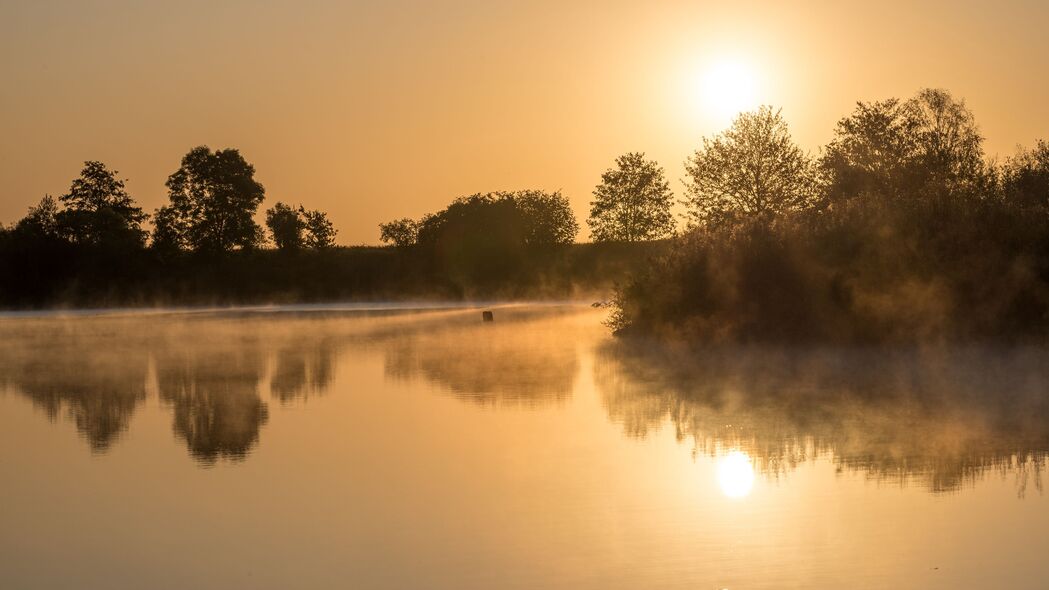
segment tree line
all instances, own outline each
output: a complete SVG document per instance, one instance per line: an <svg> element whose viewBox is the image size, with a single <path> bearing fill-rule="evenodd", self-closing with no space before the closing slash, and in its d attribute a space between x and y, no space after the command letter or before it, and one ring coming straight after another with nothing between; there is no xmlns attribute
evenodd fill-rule
<svg viewBox="0 0 1049 590"><path fill-rule="evenodd" d="M383 225L382 238L399 246L394 248L335 247L336 230L324 212L279 201L265 211L264 226L255 221L266 191L255 175L255 168L235 149L214 150L202 145L189 151L167 180L168 202L150 214L134 201L118 172L97 161L88 161L63 196L46 196L19 221L0 230L0 298L1 306L208 304L309 301L355 298L434 297L438 298L567 296L581 288L596 288L641 259L633 250L570 250L579 229L565 195L537 190L483 193L458 198L442 210L419 221L403 220Z"/></svg>
<svg viewBox="0 0 1049 590"><path fill-rule="evenodd" d="M687 227L670 253L633 278L619 293L610 324L619 332L670 334L696 342L791 340L870 342L971 338L1043 338L1049 328L1049 145L1044 140L1000 162L985 157L977 121L964 102L941 89L924 89L911 98L857 103L856 109L838 122L831 142L813 157L794 144L781 112L768 107L739 115L727 131L706 139L686 163Z"/></svg>
<svg viewBox="0 0 1049 590"><path fill-rule="evenodd" d="M334 249L336 230L324 212L278 202L265 213L265 230L254 218L265 198L265 187L255 179L255 168L235 149L212 150L203 145L189 151L167 180L168 203L149 214L133 199L118 172L97 161L87 161L67 192L56 198L46 194L21 220L0 229L0 305L8 307L34 307L54 305L117 305L158 303L235 301L253 289L244 280L247 275L269 282L262 290L290 292L301 276L278 277L264 274L275 263L259 259L269 242L283 255L301 250L321 254Z"/></svg>
<svg viewBox="0 0 1049 590"><path fill-rule="evenodd" d="M678 201L687 208L685 231L808 210L819 210L855 197L875 193L892 198L917 189L955 190L960 186L1032 195L1045 174L1046 142L998 164L984 160L980 135L971 111L945 91L926 89L908 101L860 102L855 112L839 122L834 140L814 159L793 142L781 112L768 107L740 115L728 130L711 138L703 138L701 147L685 162L685 199L676 201L662 167L639 152L623 154L602 176L594 191L587 222L594 242L659 240L674 236L678 227L671 208ZM279 202L265 212L266 232L253 219L265 197L265 189L255 178L255 170L236 149L214 150L201 146L190 150L166 182L169 202L149 216L127 192L124 181L99 161L87 161L67 193L56 199L46 195L22 220L0 231L17 236L25 234L61 239L82 246L150 247L168 251L226 252L272 244L279 249L321 249L333 246L336 231L325 213ZM574 243L580 227L561 191L522 190L473 194L458 198L446 208L417 220L406 218L380 224L380 240L397 247L434 246L457 236L469 242L490 233L526 246ZM152 232L142 227L152 217Z"/></svg>
<svg viewBox="0 0 1049 590"><path fill-rule="evenodd" d="M645 267L620 292L613 322L616 329L642 331L686 326L719 334L814 333L833 325L868 334L894 330L937 332L961 314L972 318L971 331L994 333L1007 323L1029 331L1049 317L1049 223L1049 144L1043 141L1000 162L986 158L975 117L963 102L943 90L925 89L909 99L862 102L836 125L832 141L813 156L794 143L782 113L768 106L738 116L726 131L704 139L684 164L685 192L676 198L661 166L638 151L622 155L602 174L593 192L587 222L595 248L569 254L581 228L561 191L526 190L480 193L459 197L435 213L380 224L380 238L392 249L333 248L336 231L325 213L280 201L265 211L265 229L254 220L266 196L253 168L236 149L193 148L167 180L168 202L149 215L135 202L117 173L99 162L88 161L65 195L43 198L22 220L0 230L0 272L13 279L0 286L0 304L38 305L90 287L105 302L107 289L136 289L154 282L153 293L205 293L219 283L231 298L280 293L286 298L389 297L407 289L414 296L460 297L469 293L530 295L525 286L557 284L557 296L573 293L577 279L594 286L629 267ZM652 264L637 264L639 255L656 252L642 241L671 251ZM686 211L681 229L673 211L676 203ZM990 275L992 269L1009 269L1005 281Z"/></svg>
<svg viewBox="0 0 1049 590"><path fill-rule="evenodd" d="M507 249L564 245L574 243L580 228L567 198L560 191L550 192L532 189L481 193L460 197L438 212L425 215L418 220L403 218L379 224L381 242L403 249L431 249L445 247L449 242L461 240L479 247ZM663 171L656 162L645 160L643 153L629 153L617 159L615 167L606 171L594 191L590 215L587 220L593 242L635 242L665 239L675 235L675 223L671 209L675 201Z"/></svg>
<svg viewBox="0 0 1049 590"><path fill-rule="evenodd" d="M211 150L204 145L193 149L184 156L179 167L166 181L169 203L154 211L152 233L142 227L151 216L135 203L118 173L99 161L87 161L67 193L56 199L47 195L11 228L0 228L7 240L63 242L81 247L123 250L145 248L148 238L151 248L163 251L222 252L260 247L267 241L267 234L253 219L265 196L265 188L254 178L255 170L236 149ZM265 215L270 240L280 249L328 248L333 246L336 232L324 212L297 208L278 202Z"/></svg>

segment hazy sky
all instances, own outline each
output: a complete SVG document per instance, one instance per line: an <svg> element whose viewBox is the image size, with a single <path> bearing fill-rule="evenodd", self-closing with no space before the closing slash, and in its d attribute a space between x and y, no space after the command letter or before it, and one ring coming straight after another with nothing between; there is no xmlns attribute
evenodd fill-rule
<svg viewBox="0 0 1049 590"><path fill-rule="evenodd" d="M45 193L63 194L85 159L97 159L120 171L133 195L150 211L166 201L164 182L192 146L238 147L267 189L266 208L279 199L329 211L344 244L378 242L377 222L437 210L459 194L523 188L563 189L583 224L594 184L619 153L642 150L664 166L675 190L680 192L684 161L701 139L724 126L724 114L710 100L766 103L781 107L800 145L815 152L856 101L909 96L922 86L943 87L966 99L981 125L989 153L1004 156L1049 134L1049 3L1033 1L971 2L630 2L381 0L364 2L291 0L69 0L0 0L0 222L12 223ZM707 82L729 64L728 88L712 90Z"/></svg>

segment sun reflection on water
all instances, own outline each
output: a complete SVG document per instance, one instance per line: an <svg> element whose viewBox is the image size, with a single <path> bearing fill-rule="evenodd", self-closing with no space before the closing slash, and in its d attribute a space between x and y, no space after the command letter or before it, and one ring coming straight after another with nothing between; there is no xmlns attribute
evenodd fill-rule
<svg viewBox="0 0 1049 590"><path fill-rule="evenodd" d="M717 459L717 480L723 494L730 498L736 499L746 497L752 490L755 477L753 464L748 454L738 450L733 450Z"/></svg>

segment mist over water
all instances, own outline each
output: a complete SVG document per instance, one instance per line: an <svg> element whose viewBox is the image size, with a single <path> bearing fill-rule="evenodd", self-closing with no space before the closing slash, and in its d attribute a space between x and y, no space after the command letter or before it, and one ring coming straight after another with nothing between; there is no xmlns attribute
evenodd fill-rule
<svg viewBox="0 0 1049 590"><path fill-rule="evenodd" d="M6 481L0 495L0 585L142 587L411 587L426 579L428 587L779 587L795 585L869 587L953 587L979 579L1022 582L1049 575L1036 549L1049 539L1049 506L1041 489L1049 441L1049 351L1032 347L789 348L757 347L685 351L654 343L614 341L602 323L607 312L580 305L494 305L495 323L482 323L479 308L405 310L302 307L180 313L10 316L0 319L0 458ZM153 575L167 567L179 574L159 582ZM135 566L123 565L120 555L134 555ZM953 543L927 542L949 534ZM57 557L69 567L48 568Z"/></svg>
<svg viewBox="0 0 1049 590"><path fill-rule="evenodd" d="M949 492L973 483L992 471L1014 475L1022 496L1030 483L1041 493L1042 475L1049 443L1049 353L1043 349L962 347L950 348L773 349L765 348L708 350L701 355L680 353L676 362L655 344L648 349L616 343L597 348L597 383L611 419L621 424L625 435L639 439L669 422L678 440L691 442L698 452L714 455L726 448L744 449L765 474L786 475L806 461L820 459L832 462L838 471L856 471L873 480L920 486L932 492Z"/></svg>

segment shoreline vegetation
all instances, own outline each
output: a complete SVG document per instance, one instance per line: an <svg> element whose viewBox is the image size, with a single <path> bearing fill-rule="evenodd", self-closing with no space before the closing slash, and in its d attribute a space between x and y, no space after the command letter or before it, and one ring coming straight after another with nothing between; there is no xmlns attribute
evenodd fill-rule
<svg viewBox="0 0 1049 590"><path fill-rule="evenodd" d="M690 225L667 255L631 279L618 294L609 323L615 332L706 346L749 344L899 345L972 342L1045 342L1049 327L1049 143L1043 141L1000 162L986 158L975 119L964 103L942 90L923 90L911 99L857 104L856 110L837 124L832 141L813 158L796 147L779 112L766 108L739 116L728 131L705 141L686 165L686 198Z"/></svg>
<svg viewBox="0 0 1049 590"><path fill-rule="evenodd" d="M537 190L481 193L460 197L441 210L416 219L404 218L378 224L384 247L336 247L336 229L324 212L278 201L265 211L265 229L255 221L266 195L251 165L234 149L193 148L168 180L169 202L149 215L136 205L115 172L90 160L65 196L46 197L21 220L0 230L0 308L13 309L84 306L212 305L354 301L606 298L614 291L608 324L616 334L705 345L776 343L855 345L971 341L1043 341L1049 328L1049 143L1042 141L999 162L985 156L977 122L964 103L943 90L925 89L909 99L861 103L837 124L831 141L813 156L794 144L782 113L769 107L739 115L727 130L703 141L685 164L684 198L675 198L661 166L637 152L618 157L596 185L587 221L593 243L576 243L579 226L564 194ZM686 215L680 225L671 211L682 204Z"/></svg>
<svg viewBox="0 0 1049 590"><path fill-rule="evenodd" d="M218 256L199 256L187 252L175 257L158 257L147 249L117 259L95 252L51 251L50 263L62 266L60 273L33 276L33 267L40 263L40 257L4 259L4 275L31 279L0 286L5 311L20 311L83 308L95 309L264 305L352 302L394 302L427 301L459 302L505 300L605 300L613 293L617 282L637 272L666 249L667 241L632 244L576 244L526 251L508 272L492 279L482 279L441 267L434 268L426 256L392 247L334 247L316 252L288 252L270 249L231 252Z"/></svg>

